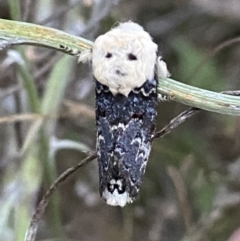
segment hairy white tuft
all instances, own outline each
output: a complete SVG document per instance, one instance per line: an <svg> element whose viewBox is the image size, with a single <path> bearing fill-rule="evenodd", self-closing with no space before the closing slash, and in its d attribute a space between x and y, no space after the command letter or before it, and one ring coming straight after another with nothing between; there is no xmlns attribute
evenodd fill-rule
<svg viewBox="0 0 240 241"><path fill-rule="evenodd" d="M162 60L162 57L158 57L157 62L157 74L159 78L166 78L170 76L170 74L167 68L167 67L166 63Z"/></svg>
<svg viewBox="0 0 240 241"><path fill-rule="evenodd" d="M124 31L138 31L142 32L143 31L145 32L142 26L131 21L130 21L123 23L118 23L120 24L116 27L112 29L116 29ZM150 35L146 32L148 36ZM151 37L150 38L151 40Z"/></svg>
<svg viewBox="0 0 240 241"><path fill-rule="evenodd" d="M86 63L91 61L92 59L92 50L90 49L86 49L82 51L78 56L78 62Z"/></svg>
<svg viewBox="0 0 240 241"><path fill-rule="evenodd" d="M113 95L120 93L128 97L129 92L135 88L140 87L148 80L152 80L154 77L154 70L156 62L156 57L157 45L152 40L150 35L138 24L131 22L126 22L119 25L105 34L98 37L94 43L92 55L93 73L96 79L101 83L108 86Z"/></svg>
<svg viewBox="0 0 240 241"><path fill-rule="evenodd" d="M108 205L115 206L119 206L123 207L128 203L132 203L133 201L131 197L130 199L128 192L124 192L120 194L119 194L117 190L115 189L113 193L109 192L106 187L102 194L102 198L105 200Z"/></svg>

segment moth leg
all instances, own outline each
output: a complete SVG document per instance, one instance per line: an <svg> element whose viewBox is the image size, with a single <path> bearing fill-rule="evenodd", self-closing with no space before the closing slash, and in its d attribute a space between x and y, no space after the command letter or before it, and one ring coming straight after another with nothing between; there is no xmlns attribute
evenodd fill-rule
<svg viewBox="0 0 240 241"><path fill-rule="evenodd" d="M223 91L220 93L224 94L236 96L240 96L240 90L235 90L233 91Z"/></svg>
<svg viewBox="0 0 240 241"><path fill-rule="evenodd" d="M152 138L153 140L157 138L161 138L166 135L168 134L174 129L191 117L195 114L199 112L202 109L194 108L196 107L192 107L184 111L170 121L168 125L167 125L162 129L160 131L156 132L153 138Z"/></svg>
<svg viewBox="0 0 240 241"><path fill-rule="evenodd" d="M158 93L158 102L161 102L172 101L174 98L168 95L164 94Z"/></svg>

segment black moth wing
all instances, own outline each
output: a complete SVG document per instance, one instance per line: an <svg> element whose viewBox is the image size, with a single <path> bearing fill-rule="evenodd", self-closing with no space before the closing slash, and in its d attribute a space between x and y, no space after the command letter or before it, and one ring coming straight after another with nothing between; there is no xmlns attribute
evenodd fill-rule
<svg viewBox="0 0 240 241"><path fill-rule="evenodd" d="M157 113L157 88L158 82L156 77L151 80L147 80L140 88L136 88L129 93L128 97L121 94L113 95L107 86L103 85L95 79L96 87L96 113L97 135L97 149L99 170L100 188L99 186L100 194L108 204L124 206L126 202L132 202L137 196L142 181L142 177L145 171L151 148L151 141L155 131L155 125ZM115 200L124 195L124 201Z"/></svg>

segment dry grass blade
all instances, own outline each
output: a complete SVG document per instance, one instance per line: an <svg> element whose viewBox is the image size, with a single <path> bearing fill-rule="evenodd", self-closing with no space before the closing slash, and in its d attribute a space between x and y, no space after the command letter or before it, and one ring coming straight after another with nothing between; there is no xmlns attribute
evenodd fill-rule
<svg viewBox="0 0 240 241"><path fill-rule="evenodd" d="M183 217L186 230L187 233L190 234L192 230L193 226L193 217L191 208L188 200L186 187L183 179L181 174L175 167L171 166L169 167L168 168L168 173L176 189L179 202L181 211Z"/></svg>
<svg viewBox="0 0 240 241"><path fill-rule="evenodd" d="M0 124L5 123L12 123L22 121L35 121L41 119L42 119L42 115L38 114L33 114L29 113L31 114L20 114L12 115L8 116L0 117Z"/></svg>
<svg viewBox="0 0 240 241"><path fill-rule="evenodd" d="M34 241L36 236L39 221L41 218L50 199L54 192L58 187L61 184L71 175L79 169L79 168L88 163L96 158L96 154L94 153L82 160L75 166L68 169L59 176L53 183L48 190L44 195L42 199L38 205L33 215L28 229L26 234L25 241Z"/></svg>

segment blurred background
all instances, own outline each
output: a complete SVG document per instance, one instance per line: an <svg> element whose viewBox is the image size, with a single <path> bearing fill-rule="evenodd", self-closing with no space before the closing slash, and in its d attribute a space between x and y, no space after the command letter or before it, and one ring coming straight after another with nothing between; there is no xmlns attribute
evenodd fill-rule
<svg viewBox="0 0 240 241"><path fill-rule="evenodd" d="M90 241L147 241L240 241L240 118L211 113L202 111L162 139L155 140L153 146L147 169L138 198L134 203L123 208L107 206L100 198L98 191L98 173L97 162L93 161L80 169L65 182L52 197L40 223L36 241L75 241L79 240ZM30 46L10 47L0 53L0 241L22 241L37 204L51 184L61 173L87 156L87 151L95 149L96 135L94 105L94 86L90 65L77 64L77 57L67 57L62 53L43 48ZM151 35L159 47L159 51L167 63L173 79L195 86L215 91L232 90L240 89L240 44L230 42L240 35L240 0L177 0L173 1L145 0L12 0L6 1L0 0L0 18L18 20L38 24L63 30L68 33L94 41L97 36L106 32L117 22L132 20L142 25ZM159 103L157 127L161 129L174 117L188 107L173 102ZM52 116L43 120L39 120L39 114Z"/></svg>

